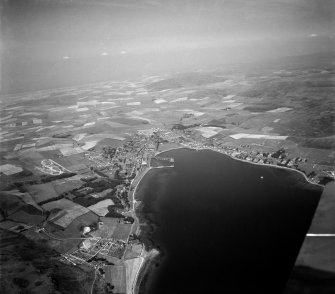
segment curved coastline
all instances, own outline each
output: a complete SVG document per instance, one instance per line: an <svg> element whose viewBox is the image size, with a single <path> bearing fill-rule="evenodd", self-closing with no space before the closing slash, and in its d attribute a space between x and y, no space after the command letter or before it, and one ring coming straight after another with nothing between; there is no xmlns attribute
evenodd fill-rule
<svg viewBox="0 0 335 294"><path fill-rule="evenodd" d="M256 165L273 168L282 169L298 173L298 174L302 175L306 182L324 189L324 186L310 181L308 177L302 172L298 170L287 167L280 166L268 164L256 163L234 157L228 154L215 150L208 148L193 148L186 145L185 146L170 148L166 150L159 152L155 153L155 156L174 150L183 149L188 149L196 151L203 150L212 151L227 156L232 159L237 160L242 162ZM133 282L132 290L131 294L138 294L139 288L143 278L146 272L150 270L150 266L154 258L155 258L159 255L159 251L153 249L155 252L151 255L151 251L145 252L142 256L143 250L141 254L142 262L140 267ZM135 209L135 205L136 201L135 196L137 188L145 176L150 170L154 169L169 168L169 166L152 167L150 166L140 173L138 178L133 179L138 181L135 186L132 196L132 209L137 221L139 221L136 215Z"/></svg>
<svg viewBox="0 0 335 294"><path fill-rule="evenodd" d="M158 155L169 151L181 149L188 149L197 151L202 150L206 150L216 152L223 155L227 156L232 159L246 163L262 166L269 167L277 168L278 169L282 169L290 171L296 172L304 177L305 181L313 185L320 186L323 190L324 186L313 182L309 180L309 178L302 172L298 170L287 167L275 165L261 163L257 163L242 159L237 158L225 153L215 150L208 148L200 148L196 149L185 145L186 146L175 148L171 148L157 153L154 155Z"/></svg>
<svg viewBox="0 0 335 294"><path fill-rule="evenodd" d="M131 293L132 294L138 294L140 286L140 284L147 271L151 270L150 269L151 264L153 261L160 253L157 249L152 249L152 250L148 252L144 250L142 250L140 257L142 261L140 266L136 274L136 276L133 282ZM144 177L150 170L154 169L169 168L169 166L153 167L150 166L143 171L133 180L131 184L136 180L137 182L134 188L134 190L132 194L132 209L136 220L139 224L139 220L136 215L135 206L136 201L135 196L138 187Z"/></svg>

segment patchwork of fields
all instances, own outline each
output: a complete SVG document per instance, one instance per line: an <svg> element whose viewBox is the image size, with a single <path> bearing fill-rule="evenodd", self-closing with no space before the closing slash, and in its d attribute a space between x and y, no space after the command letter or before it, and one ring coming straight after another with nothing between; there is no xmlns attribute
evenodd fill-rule
<svg viewBox="0 0 335 294"><path fill-rule="evenodd" d="M292 69L289 75L283 76L283 72L267 70L256 74L212 73L177 74L167 78L146 78L135 81L108 82L92 85L1 96L0 133L0 228L22 234L32 242L43 242L62 256L60 260L68 266L76 266L84 270L101 268L104 272L96 287L112 287L118 293L131 293L145 252L144 245L136 238L140 228L134 210L133 187L134 177L146 169L157 151L185 145L197 148L217 148L234 157L263 164L276 164L300 170L312 181L323 184L334 177L334 114L330 111L334 106L334 69ZM330 80L328 84L320 83L324 79Z"/></svg>

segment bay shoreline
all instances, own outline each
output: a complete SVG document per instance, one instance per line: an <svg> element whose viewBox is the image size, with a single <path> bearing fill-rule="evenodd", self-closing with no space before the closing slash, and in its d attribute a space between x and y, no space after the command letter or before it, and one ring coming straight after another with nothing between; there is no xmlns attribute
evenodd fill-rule
<svg viewBox="0 0 335 294"><path fill-rule="evenodd" d="M143 261L138 271L138 273L134 281L133 280L132 294L138 294L144 277L148 274L149 274L152 269L152 264L158 256L160 256L161 252L155 248L148 251L144 251L144 253L142 252L141 256L143 259ZM139 225L140 221L136 214L136 209L135 205L137 201L136 200L135 196L136 196L137 189L139 185L143 179L145 175L147 175L149 171L154 169L171 168L171 166L166 166L152 167L150 166L145 169L139 173L139 174L133 181L137 181L136 182L133 193L132 194L132 210L134 211L134 215ZM139 228L139 233L141 233L141 231Z"/></svg>
<svg viewBox="0 0 335 294"><path fill-rule="evenodd" d="M242 162L260 166L277 168L278 169L282 169L295 172L303 176L306 181L307 182L313 185L320 186L323 190L324 186L317 183L312 182L306 175L306 174L298 170L291 168L283 166L274 165L270 164L258 163L234 157L226 153L220 152L220 151L209 148L200 148L196 149L188 146L187 145L183 145L182 147L171 148L157 153L154 155L156 156L163 153L174 150L183 149L188 149L198 151L203 151L201 150L207 151L211 151L219 153L219 154L227 156L232 159L237 160Z"/></svg>
<svg viewBox="0 0 335 294"><path fill-rule="evenodd" d="M261 163L256 163L234 157L228 154L209 148L194 148L184 145L183 146L171 148L155 153L155 156L157 156L170 151L181 149L187 149L195 151L203 150L206 151L212 151L228 157L235 160L242 162L265 167L271 167L279 169L284 170L295 172L302 176L307 183L320 188L323 190L324 186L313 182L302 172L298 170L287 167ZM135 281L132 294L138 294L142 283L144 278L153 270L152 265L154 261L161 253L156 249L151 249L143 258L143 263L142 263ZM135 179L137 182L134 189L132 196L132 208L138 222L140 221L136 215L135 206L136 201L135 197L136 195L137 189L144 177L151 170L156 169L167 168L171 168L171 166L165 166L153 167L149 166L138 175ZM155 251L153 255L153 251Z"/></svg>

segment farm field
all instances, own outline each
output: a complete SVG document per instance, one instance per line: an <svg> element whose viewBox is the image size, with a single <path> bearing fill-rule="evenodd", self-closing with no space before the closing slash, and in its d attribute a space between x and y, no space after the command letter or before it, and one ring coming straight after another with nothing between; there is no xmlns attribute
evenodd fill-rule
<svg viewBox="0 0 335 294"><path fill-rule="evenodd" d="M125 254L125 258L126 260L136 258L140 256L143 249L143 245L141 244L129 244L127 250Z"/></svg>
<svg viewBox="0 0 335 294"><path fill-rule="evenodd" d="M104 216L109 213L108 206L113 206L114 204L114 203L111 199L107 199L102 201L101 201L93 205L88 207L89 211L90 210L99 216Z"/></svg>
<svg viewBox="0 0 335 294"><path fill-rule="evenodd" d="M105 269L105 275L107 283L109 283L113 285L116 293L126 293L126 269L125 265L119 265L117 266L107 266Z"/></svg>
<svg viewBox="0 0 335 294"><path fill-rule="evenodd" d="M138 275L139 270L142 263L142 259L140 258L134 258L125 261L126 267L126 274L127 286L126 293L128 294L132 293L132 287L134 287L135 280L137 275Z"/></svg>
<svg viewBox="0 0 335 294"><path fill-rule="evenodd" d="M59 211L54 215L49 218L49 221L53 222L55 224L65 228L74 220L78 217L90 211L86 208L80 205L76 204L69 200L65 199L60 199L62 200L58 200L42 205L43 209L44 209L51 212L55 209Z"/></svg>
<svg viewBox="0 0 335 294"><path fill-rule="evenodd" d="M274 68L207 72L180 73L162 77L147 77L116 82L108 81L97 84L1 96L0 129L0 154L1 210L0 227L6 230L18 231L34 243L42 242L50 249L55 250L62 262L74 265L65 258L78 251L85 239L103 239L95 250L102 250L92 262L92 269L107 261L114 264L107 267L105 279L115 286L114 292L130 293L132 286L126 281L133 280L140 265L143 244L134 242L141 230L134 211L141 203L133 201L132 197L140 175L150 168L174 163L154 158L158 152L184 146L192 148L215 148L223 150L232 156L257 163L273 162L300 170L312 181L323 183L331 180L335 162L334 147L334 116L330 110L334 105L334 70L323 65L316 68L303 68L289 69L292 74L284 76ZM330 255L333 242L323 243L306 240L297 262L306 266L333 270L326 257ZM332 207L330 199L320 203L316 216L320 217L310 228L319 232L332 232L332 220L329 216ZM316 255L319 247L326 255ZM26 272L34 269L29 267Z"/></svg>
<svg viewBox="0 0 335 294"><path fill-rule="evenodd" d="M44 201L47 200L55 198L59 195L58 194L51 183L45 183L47 184L32 185L28 187L28 191L36 203L39 203Z"/></svg>

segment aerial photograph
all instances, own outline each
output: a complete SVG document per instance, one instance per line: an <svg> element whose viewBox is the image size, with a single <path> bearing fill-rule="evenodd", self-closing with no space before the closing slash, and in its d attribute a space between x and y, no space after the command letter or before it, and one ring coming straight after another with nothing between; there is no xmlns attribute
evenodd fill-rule
<svg viewBox="0 0 335 294"><path fill-rule="evenodd" d="M334 294L335 289L335 1L331 0L0 0L0 294L293 294Z"/></svg>

